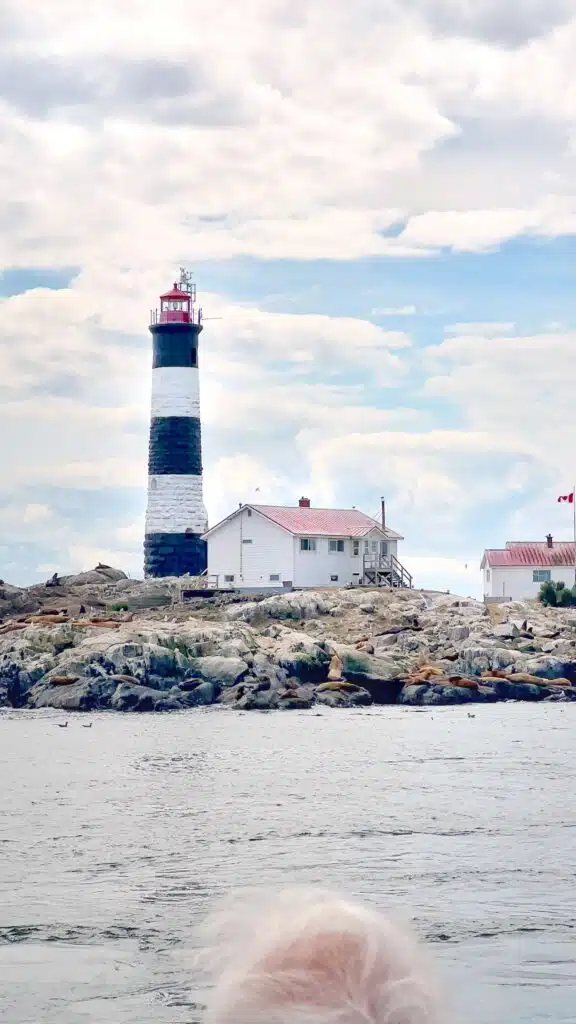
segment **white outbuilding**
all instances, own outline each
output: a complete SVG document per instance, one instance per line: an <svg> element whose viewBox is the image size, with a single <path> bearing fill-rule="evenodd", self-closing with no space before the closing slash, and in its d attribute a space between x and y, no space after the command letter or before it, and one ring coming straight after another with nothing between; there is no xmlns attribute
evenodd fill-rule
<svg viewBox="0 0 576 1024"><path fill-rule="evenodd" d="M576 544L566 542L555 542L549 534L544 542L529 542L509 541L503 549L486 549L481 564L484 597L489 599L512 600L535 599L543 582L564 582L566 586L571 587L575 584Z"/></svg>
<svg viewBox="0 0 576 1024"><path fill-rule="evenodd" d="M301 498L296 507L244 504L204 534L208 547L208 578L211 587L262 591L298 588L337 587L363 583L399 587L412 587L412 577L398 560L398 542L404 538L385 524L384 507L381 523L355 509L312 509L309 498Z"/></svg>

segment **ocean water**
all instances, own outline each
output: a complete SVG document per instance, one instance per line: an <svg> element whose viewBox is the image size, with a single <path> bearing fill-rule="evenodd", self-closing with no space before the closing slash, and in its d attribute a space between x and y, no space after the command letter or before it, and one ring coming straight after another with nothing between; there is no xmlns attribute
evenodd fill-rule
<svg viewBox="0 0 576 1024"><path fill-rule="evenodd" d="M202 993L192 970L192 926L220 893L240 884L319 883L354 893L382 908L391 907L410 917L431 944L457 1019L470 1024L576 1022L576 705L503 704L476 708L472 719L465 708L416 709L390 708L262 714L213 708L168 715L117 715L69 716L66 730L57 725L67 719L58 712L1 712L0 721L0 1020L9 1024L192 1024L201 1020Z"/></svg>

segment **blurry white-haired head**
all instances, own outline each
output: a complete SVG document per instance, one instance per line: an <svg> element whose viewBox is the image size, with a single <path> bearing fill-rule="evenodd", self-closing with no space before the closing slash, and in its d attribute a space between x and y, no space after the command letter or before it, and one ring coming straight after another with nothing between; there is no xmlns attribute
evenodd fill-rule
<svg viewBox="0 0 576 1024"><path fill-rule="evenodd" d="M200 940L204 948L201 960L209 973L210 995L204 1024L447 1024L426 954L408 927L339 895L314 889L288 889L279 893L245 890L228 897L200 928Z"/></svg>

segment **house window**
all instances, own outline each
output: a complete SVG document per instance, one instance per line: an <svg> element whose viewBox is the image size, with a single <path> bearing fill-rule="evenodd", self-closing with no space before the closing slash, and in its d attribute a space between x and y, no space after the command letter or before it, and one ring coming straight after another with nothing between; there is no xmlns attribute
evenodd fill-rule
<svg viewBox="0 0 576 1024"><path fill-rule="evenodd" d="M489 581L490 581L490 569L486 570L486 580Z"/></svg>
<svg viewBox="0 0 576 1024"><path fill-rule="evenodd" d="M250 517L251 517L252 513L252 511L251 509L247 509L247 516Z"/></svg>
<svg viewBox="0 0 576 1024"><path fill-rule="evenodd" d="M538 583L542 583L551 581L551 570L538 569L533 571L533 582Z"/></svg>
<svg viewBox="0 0 576 1024"><path fill-rule="evenodd" d="M366 539L366 541L364 541L364 551L367 553L369 550L369 543Z"/></svg>
<svg viewBox="0 0 576 1024"><path fill-rule="evenodd" d="M243 545L244 544L252 544L252 539L246 539L246 538L242 540Z"/></svg>
<svg viewBox="0 0 576 1024"><path fill-rule="evenodd" d="M316 552L316 540L313 538L300 538L300 551L312 552Z"/></svg>
<svg viewBox="0 0 576 1024"><path fill-rule="evenodd" d="M329 540L329 551L332 553L336 552L340 553L344 553L344 540Z"/></svg>
<svg viewBox="0 0 576 1024"><path fill-rule="evenodd" d="M359 552L360 542L356 540L354 541L353 542L353 556L359 556Z"/></svg>
<svg viewBox="0 0 576 1024"><path fill-rule="evenodd" d="M331 575L330 579L332 583L333 582L337 582L338 580L338 575Z"/></svg>
<svg viewBox="0 0 576 1024"><path fill-rule="evenodd" d="M229 583L233 583L235 578L234 575L224 575L224 582Z"/></svg>
<svg viewBox="0 0 576 1024"><path fill-rule="evenodd" d="M269 579L270 582L279 582L280 580L280 574L270 574Z"/></svg>
<svg viewBox="0 0 576 1024"><path fill-rule="evenodd" d="M371 544L371 548L373 553L377 553L378 551L378 543L377 541L373 541Z"/></svg>

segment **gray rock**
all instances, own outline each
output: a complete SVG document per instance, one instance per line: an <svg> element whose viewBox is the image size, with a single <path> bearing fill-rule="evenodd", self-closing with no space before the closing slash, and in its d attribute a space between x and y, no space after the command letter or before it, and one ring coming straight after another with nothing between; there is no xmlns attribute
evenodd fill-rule
<svg viewBox="0 0 576 1024"><path fill-rule="evenodd" d="M491 681L491 687L495 695L498 700L539 701L551 693L544 687L540 687L534 684L524 683L515 684L509 680L499 679L495 679Z"/></svg>
<svg viewBox="0 0 576 1024"><path fill-rule="evenodd" d="M353 649L335 645L336 650L342 661L342 675L348 681L357 683L366 689L370 694L374 702L380 704L388 704L395 703L403 685L403 677L406 673L406 668L397 660L378 658Z"/></svg>
<svg viewBox="0 0 576 1024"><path fill-rule="evenodd" d="M499 698L491 686L478 685L478 693L482 698L485 702L490 703L497 702Z"/></svg>
<svg viewBox="0 0 576 1024"><path fill-rule="evenodd" d="M494 626L492 630L493 636L499 639L507 639L512 640L520 637L521 633L519 628L512 622Z"/></svg>
<svg viewBox="0 0 576 1024"><path fill-rule="evenodd" d="M183 704L177 699L166 696L158 700L157 700L153 708L154 712L162 712L181 711L183 708Z"/></svg>
<svg viewBox="0 0 576 1024"><path fill-rule="evenodd" d="M456 685L435 684L431 681L429 685L423 684L405 686L400 694L398 702L402 704L428 706L434 706L476 703L486 701L486 696L479 691L466 687L460 687Z"/></svg>
<svg viewBox="0 0 576 1024"><path fill-rule="evenodd" d="M508 670L529 671L526 667L528 663L527 657L519 652L508 648L492 645L469 644L461 647L457 664L460 674L467 676L477 676L485 672L497 670Z"/></svg>
<svg viewBox="0 0 576 1024"><path fill-rule="evenodd" d="M27 670L21 667L15 662L7 660L0 670L0 706L20 708L26 705L28 693L36 682L43 674L36 675L31 668Z"/></svg>
<svg viewBox="0 0 576 1024"><path fill-rule="evenodd" d="M157 704L169 699L161 691L149 687L126 683L120 683L111 697L110 705L112 709L125 712L130 711L149 712L155 710ZM184 707L180 702L179 707Z"/></svg>
<svg viewBox="0 0 576 1024"><path fill-rule="evenodd" d="M289 676L293 676L304 682L321 682L326 679L331 658L329 653L317 645L294 645L288 650L281 652L277 659L279 666L287 672Z"/></svg>
<svg viewBox="0 0 576 1024"><path fill-rule="evenodd" d="M178 664L175 650L163 646L152 644L145 644L143 647L143 658L147 677L154 676L158 678L178 678L183 667L180 658L180 665Z"/></svg>
<svg viewBox="0 0 576 1024"><path fill-rule="evenodd" d="M273 661L272 657L267 654L260 653L256 653L253 657L250 671L251 675L258 679L266 681L272 685L277 685L284 681L288 676L289 672Z"/></svg>
<svg viewBox="0 0 576 1024"><path fill-rule="evenodd" d="M374 640L376 654L381 649L387 649L395 646L398 642L398 634L393 633L375 637Z"/></svg>
<svg viewBox="0 0 576 1024"><path fill-rule="evenodd" d="M179 684L177 691L179 695L178 698L181 704L187 707L203 706L213 704L218 698L220 691L220 687L215 683L208 681L198 681L198 684L192 690L184 689L186 683ZM170 691L171 694L175 696L176 691Z"/></svg>
<svg viewBox="0 0 576 1024"><path fill-rule="evenodd" d="M257 688L249 688L248 686L231 707L237 710L251 710L268 711L278 707L279 701L278 692L274 690L261 690Z"/></svg>
<svg viewBox="0 0 576 1024"><path fill-rule="evenodd" d="M443 706L452 702L446 700L443 691L434 690L430 688L424 693L422 695L418 703L422 706Z"/></svg>
<svg viewBox="0 0 576 1024"><path fill-rule="evenodd" d="M0 615L8 602L23 607L69 608L70 622L38 622L0 633L0 705L82 707L92 700L99 706L168 710L213 703L259 709L304 707L317 700L315 690L327 677L331 656L340 655L342 678L362 688L369 696L354 698L342 687L342 695L321 698L327 706L374 700L378 703L445 702L506 699L548 699L546 686L531 688L531 675L543 680L576 680L576 610L565 609L544 610L515 601L498 613L512 620L495 626L483 603L449 597L405 592L346 590L286 593L247 601L231 595L194 602L194 607L116 617L116 625L91 625L79 608L126 602L143 607L138 595L178 602L183 580L133 581L99 566L88 581L71 581L54 588L37 587L13 594L0 584ZM457 686L457 677L477 677L501 671L529 673L524 684L481 679L479 691ZM444 672L443 683L426 682L426 672L418 679L417 669L431 663ZM373 608L381 635L365 639L368 606ZM50 686L50 677L78 676L78 683ZM526 626L530 615L534 636ZM409 678L418 688L403 685Z"/></svg>
<svg viewBox="0 0 576 1024"><path fill-rule="evenodd" d="M28 706L35 708L54 708L70 711L89 711L108 708L112 697L118 685L112 680L83 678L70 685L54 685L48 682L42 682L36 685L30 692L28 696Z"/></svg>
<svg viewBox="0 0 576 1024"><path fill-rule="evenodd" d="M459 625L452 628L448 631L448 639L454 643L468 638L470 634L470 627L467 625Z"/></svg>
<svg viewBox="0 0 576 1024"><path fill-rule="evenodd" d="M60 579L60 585L68 587L90 584L106 584L123 580L128 580L127 575L121 570L105 565L99 565L95 569L74 575L62 577Z"/></svg>
<svg viewBox="0 0 576 1024"><path fill-rule="evenodd" d="M316 692L316 699L317 703L336 708L347 708L368 706L373 703L371 694L365 688L359 688L354 692L343 690L331 690Z"/></svg>
<svg viewBox="0 0 576 1024"><path fill-rule="evenodd" d="M403 687L398 696L398 703L404 705L421 705L423 696L428 692L429 688L428 684L419 684L417 685L408 685Z"/></svg>
<svg viewBox="0 0 576 1024"><path fill-rule="evenodd" d="M402 674L402 667L396 660L379 658L358 651L352 648L335 645L336 650L342 661L342 672L346 679L352 682L361 682L368 680L386 681L399 678Z"/></svg>
<svg viewBox="0 0 576 1024"><path fill-rule="evenodd" d="M543 655L538 657L527 660L525 671L532 675L547 679L553 680L559 678L574 678L576 675L576 659L567 661L563 659L550 655Z"/></svg>
<svg viewBox="0 0 576 1024"><path fill-rule="evenodd" d="M144 649L142 644L131 641L112 645L107 649L106 654L107 659L115 668L117 672L123 673L128 664L135 660L143 657Z"/></svg>
<svg viewBox="0 0 576 1024"><path fill-rule="evenodd" d="M218 684L223 687L229 687L237 685L247 674L249 670L249 666L243 659L236 657L207 656L194 659L190 664L190 670L189 674L191 678L200 678L209 682Z"/></svg>
<svg viewBox="0 0 576 1024"><path fill-rule="evenodd" d="M434 691L437 692L442 699L442 703L449 705L454 704L465 704L478 702L483 699L481 695L479 696L477 691L469 688L454 686L434 687Z"/></svg>
<svg viewBox="0 0 576 1024"><path fill-rule="evenodd" d="M281 697L280 695L277 706L279 710L305 710L311 708L314 702L314 697L311 695L296 694L295 696Z"/></svg>

